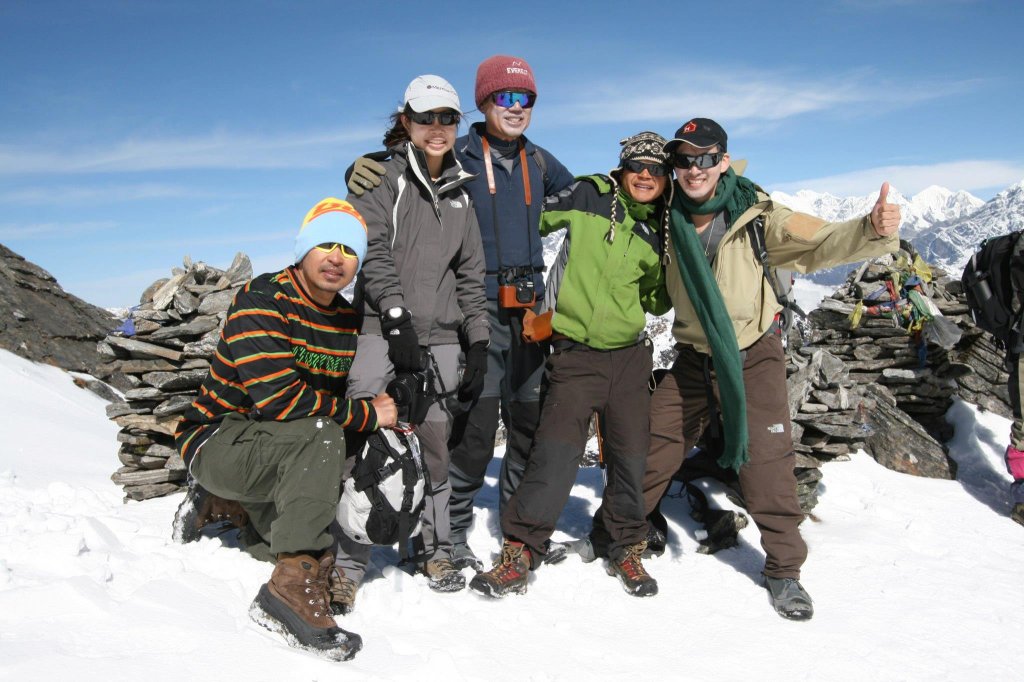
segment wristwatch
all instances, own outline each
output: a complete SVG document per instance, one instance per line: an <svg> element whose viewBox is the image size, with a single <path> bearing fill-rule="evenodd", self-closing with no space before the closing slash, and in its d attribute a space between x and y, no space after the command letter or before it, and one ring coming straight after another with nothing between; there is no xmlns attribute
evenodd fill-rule
<svg viewBox="0 0 1024 682"><path fill-rule="evenodd" d="M384 312L391 320L396 320L402 316L403 312L403 308L400 306L395 306L388 309Z"/></svg>

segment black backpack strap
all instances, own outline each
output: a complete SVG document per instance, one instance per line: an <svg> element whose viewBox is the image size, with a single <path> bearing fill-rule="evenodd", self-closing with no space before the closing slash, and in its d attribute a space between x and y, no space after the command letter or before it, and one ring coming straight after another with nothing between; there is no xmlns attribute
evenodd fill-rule
<svg viewBox="0 0 1024 682"><path fill-rule="evenodd" d="M399 512L399 546L400 560L404 561L408 559L410 555L408 539L411 531L413 499L415 484L418 478L416 464L407 450L401 457L402 471L404 485L402 503Z"/></svg>
<svg viewBox="0 0 1024 682"><path fill-rule="evenodd" d="M544 187L546 188L549 182L549 177L547 171L547 161L540 149L535 146L534 147L530 154L538 166L542 173L542 179Z"/></svg>
<svg viewBox="0 0 1024 682"><path fill-rule="evenodd" d="M793 311L801 317L805 318L806 314L788 293L783 292L777 276L776 270L769 264L769 258L767 250L763 215L759 215L747 224L748 235L756 255L761 264L764 278L768 281L779 304Z"/></svg>

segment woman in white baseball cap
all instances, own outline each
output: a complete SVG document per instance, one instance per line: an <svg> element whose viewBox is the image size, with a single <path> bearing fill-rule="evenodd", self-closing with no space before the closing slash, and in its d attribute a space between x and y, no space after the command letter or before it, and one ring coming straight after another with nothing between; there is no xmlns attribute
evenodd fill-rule
<svg viewBox="0 0 1024 682"><path fill-rule="evenodd" d="M363 303L364 322L348 387L349 398L381 393L396 374L425 371L434 376L434 389L443 399L433 405L416 430L430 482L420 535L416 538L417 560L432 590L446 592L464 589L465 579L453 565L449 515L448 440L453 416L446 403L470 402L479 395L486 370L489 329L484 283L485 261L476 214L465 183L474 176L464 171L452 150L462 113L458 94L448 81L436 75L421 75L411 81L384 137L390 157L382 163L385 172L379 185L349 199L366 221L368 236L367 256L356 286L355 300ZM334 590L336 613L349 610L369 557L369 546L355 541L353 534L340 533L337 544L337 567L342 589Z"/></svg>

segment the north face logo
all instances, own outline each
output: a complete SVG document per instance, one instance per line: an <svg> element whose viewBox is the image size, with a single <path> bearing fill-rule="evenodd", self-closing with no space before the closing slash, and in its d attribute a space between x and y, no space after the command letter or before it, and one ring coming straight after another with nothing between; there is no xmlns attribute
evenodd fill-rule
<svg viewBox="0 0 1024 682"><path fill-rule="evenodd" d="M685 133L691 133L697 130L697 125L694 121L690 121L684 126L683 131Z"/></svg>
<svg viewBox="0 0 1024 682"><path fill-rule="evenodd" d="M450 201L450 206L454 208L461 208L463 207L462 203L459 200L453 199L451 200Z"/></svg>

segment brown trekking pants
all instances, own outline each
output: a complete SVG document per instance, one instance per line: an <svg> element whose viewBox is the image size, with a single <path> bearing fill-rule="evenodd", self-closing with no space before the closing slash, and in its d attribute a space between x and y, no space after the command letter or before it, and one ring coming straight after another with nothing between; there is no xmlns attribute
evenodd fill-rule
<svg viewBox="0 0 1024 682"><path fill-rule="evenodd" d="M797 495L790 419L787 398L784 351L778 337L769 333L746 349L743 370L746 398L750 461L739 469L739 481L747 509L761 533L761 544L767 556L764 571L766 576L798 578L808 551L798 529L803 517ZM651 441L644 483L645 512L649 514L655 508L690 449L694 446L709 422L710 410L704 370L707 355L683 345L677 359L652 396L650 417ZM711 375L716 401L718 389L713 370Z"/></svg>

